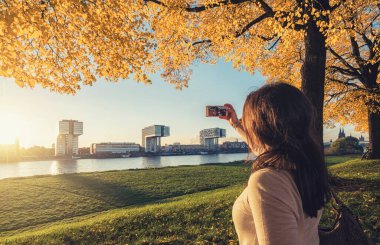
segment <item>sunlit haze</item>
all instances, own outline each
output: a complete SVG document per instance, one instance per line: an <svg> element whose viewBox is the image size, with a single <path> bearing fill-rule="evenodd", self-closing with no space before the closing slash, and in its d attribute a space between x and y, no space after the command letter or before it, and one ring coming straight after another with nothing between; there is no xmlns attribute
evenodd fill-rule
<svg viewBox="0 0 380 245"><path fill-rule="evenodd" d="M230 64L220 62L216 65L199 65L193 68L193 75L188 87L181 91L177 90L171 85L165 82L158 76L153 76L153 85L146 85L129 80L122 80L117 83L112 83L100 80L91 87L83 87L76 96L52 93L48 90L37 87L35 89L19 88L12 79L0 78L0 144L13 143L19 138L21 146L27 147L35 145L40 145L49 147L56 141L58 121L65 119L74 119L84 122L84 134L79 137L79 147L88 147L91 143L108 142L135 142L141 144L141 128L158 123L170 126L171 136L162 139L163 144L178 142L185 144L193 144L200 143L197 136L201 129L212 127L221 127L227 129L227 140L239 137L227 123L216 118L205 118L203 108L207 105L220 105L226 102L233 104L240 116L245 98L249 92L256 89L264 84L265 78L258 73L253 76L245 72L234 70ZM325 130L325 140L336 139L338 128ZM360 133L355 133L351 127L345 127L346 132L358 137Z"/></svg>

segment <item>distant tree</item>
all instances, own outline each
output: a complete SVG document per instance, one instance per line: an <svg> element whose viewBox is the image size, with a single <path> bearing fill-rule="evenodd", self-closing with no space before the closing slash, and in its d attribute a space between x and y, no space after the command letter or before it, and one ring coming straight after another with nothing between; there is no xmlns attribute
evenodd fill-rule
<svg viewBox="0 0 380 245"><path fill-rule="evenodd" d="M79 89L81 84L90 85L99 77L114 81L120 78L129 78L132 74L137 81L150 83L149 74L154 73L161 73L165 80L179 88L187 87L191 72L189 68L195 62L215 63L220 57L233 62L234 67L252 72L265 65L276 64L264 68L282 74L291 69L294 77L301 72L300 84L303 91L317 109L316 127L322 144L322 127L326 57L326 50L329 40L336 40L336 32L328 32L341 17L340 12L343 6L367 6L379 0L365 0L361 1L347 0L192 0L185 1L171 0L105 0L101 1L77 0L23 0L21 1L0 1L0 76L14 77L19 85L32 87L36 84L63 93L74 93ZM301 64L288 62L299 58L303 60ZM350 22L349 16L343 16L344 21Z"/></svg>
<svg viewBox="0 0 380 245"><path fill-rule="evenodd" d="M349 136L347 137L340 138L333 142L329 149L328 149L326 153L329 154L336 155L355 154L359 154L363 153L363 147L359 145L359 141L358 139L354 137Z"/></svg>
<svg viewBox="0 0 380 245"><path fill-rule="evenodd" d="M53 148L46 148L42 146L31 146L33 147L26 148L22 148L20 149L20 153L22 156L31 157L37 157L52 156L56 153L55 152Z"/></svg>

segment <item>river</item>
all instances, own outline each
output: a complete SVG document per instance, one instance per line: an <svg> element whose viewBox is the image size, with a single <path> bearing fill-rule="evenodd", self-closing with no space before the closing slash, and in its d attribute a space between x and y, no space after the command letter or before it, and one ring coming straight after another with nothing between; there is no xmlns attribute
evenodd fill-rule
<svg viewBox="0 0 380 245"><path fill-rule="evenodd" d="M153 168L159 168L168 166L197 165L208 163L221 163L247 159L248 153L237 153L235 154L221 154L199 155L171 156L140 157L126 158L102 159L82 159L60 160L39 161L11 163L0 163L0 179L16 177L22 177L40 175L54 175L70 173L90 172L114 170L136 169Z"/></svg>

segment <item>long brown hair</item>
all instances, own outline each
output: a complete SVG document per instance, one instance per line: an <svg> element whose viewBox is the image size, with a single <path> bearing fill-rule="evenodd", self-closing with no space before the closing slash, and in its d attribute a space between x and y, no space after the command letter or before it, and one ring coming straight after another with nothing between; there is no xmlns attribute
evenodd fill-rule
<svg viewBox="0 0 380 245"><path fill-rule="evenodd" d="M304 211L309 217L316 217L319 209L323 207L330 197L329 192L327 168L324 161L323 146L317 141L316 132L314 124L315 120L315 109L306 96L298 89L288 84L280 82L266 85L248 95L244 105L242 121L243 126L247 134L247 138L250 148L263 148L263 152L254 161L252 166L254 171L265 168L269 168L282 169L290 171L296 184L301 197Z"/></svg>

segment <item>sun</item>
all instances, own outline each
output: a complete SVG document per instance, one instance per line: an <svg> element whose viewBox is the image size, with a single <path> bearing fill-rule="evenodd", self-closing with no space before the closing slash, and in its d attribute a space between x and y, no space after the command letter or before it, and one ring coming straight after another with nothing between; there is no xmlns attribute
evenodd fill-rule
<svg viewBox="0 0 380 245"><path fill-rule="evenodd" d="M30 125L27 119L22 115L11 111L4 107L0 107L0 144L14 144L18 140L22 141L27 139L30 133Z"/></svg>

